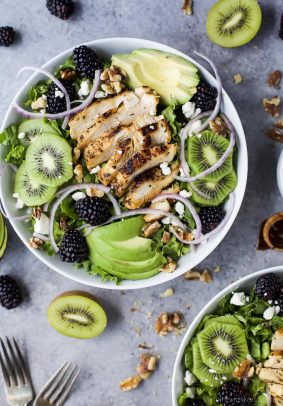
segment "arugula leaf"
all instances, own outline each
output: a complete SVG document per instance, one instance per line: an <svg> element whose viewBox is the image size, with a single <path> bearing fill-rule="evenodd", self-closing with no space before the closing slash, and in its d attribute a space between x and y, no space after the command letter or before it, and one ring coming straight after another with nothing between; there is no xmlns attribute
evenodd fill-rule
<svg viewBox="0 0 283 406"><path fill-rule="evenodd" d="M5 160L6 162L18 165L20 165L23 161L25 157L25 153L26 149L27 148L22 145L17 145L12 147L8 153L5 158Z"/></svg>

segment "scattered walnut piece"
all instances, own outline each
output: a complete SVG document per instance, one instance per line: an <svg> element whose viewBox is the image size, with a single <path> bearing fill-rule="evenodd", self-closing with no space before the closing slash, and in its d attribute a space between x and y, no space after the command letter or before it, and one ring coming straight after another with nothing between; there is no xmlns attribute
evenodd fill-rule
<svg viewBox="0 0 283 406"><path fill-rule="evenodd" d="M104 192L95 188L87 188L86 191L87 196L92 197L96 197L100 198L104 196Z"/></svg>
<svg viewBox="0 0 283 406"><path fill-rule="evenodd" d="M38 110L46 108L47 104L46 100L45 98L41 96L42 97L40 97L35 101L31 103L31 108L34 110Z"/></svg>
<svg viewBox="0 0 283 406"><path fill-rule="evenodd" d="M183 5L182 10L184 14L191 15L193 14L193 0L183 0Z"/></svg>
<svg viewBox="0 0 283 406"><path fill-rule="evenodd" d="M144 380L148 379L152 373L156 370L157 364L157 358L149 353L145 353L140 356L140 361L137 367L137 371L140 377Z"/></svg>
<svg viewBox="0 0 283 406"><path fill-rule="evenodd" d="M74 171L75 177L78 183L82 183L83 179L83 168L81 164L79 164L75 166Z"/></svg>
<svg viewBox="0 0 283 406"><path fill-rule="evenodd" d="M167 313L161 313L156 321L155 326L155 330L158 335L165 336L170 332L179 330L184 328L184 324L182 322L183 316L181 312L176 312L171 314Z"/></svg>
<svg viewBox="0 0 283 406"><path fill-rule="evenodd" d="M37 208L33 208L32 211L32 216L35 220L36 219L40 220L42 212L41 208L39 207L35 207Z"/></svg>
<svg viewBox="0 0 283 406"><path fill-rule="evenodd" d="M142 350L146 350L144 349L148 350L153 348L154 346L150 344L143 342L144 343L140 343L138 346L139 349Z"/></svg>
<svg viewBox="0 0 283 406"><path fill-rule="evenodd" d="M209 125L211 130L216 133L220 135L225 136L229 133L229 130L225 122L220 117L216 117L215 120L210 121Z"/></svg>
<svg viewBox="0 0 283 406"><path fill-rule="evenodd" d="M156 222L146 224L143 229L143 233L145 237L149 237L153 235L160 229L161 225L158 221L154 221Z"/></svg>
<svg viewBox="0 0 283 406"><path fill-rule="evenodd" d="M130 391L135 389L141 384L142 380L142 379L139 375L135 375L135 376L130 377L120 382L120 389L123 391Z"/></svg>
<svg viewBox="0 0 283 406"><path fill-rule="evenodd" d="M59 222L59 228L65 232L69 230L69 227L67 219L65 216L61 216Z"/></svg>
<svg viewBox="0 0 283 406"><path fill-rule="evenodd" d="M209 269L205 269L201 271L188 271L184 274L184 278L187 280L198 280L205 283L211 283L212 281L212 274L207 270Z"/></svg>
<svg viewBox="0 0 283 406"><path fill-rule="evenodd" d="M161 239L164 244L168 244L169 243L171 239L171 235L168 231L164 231Z"/></svg>
<svg viewBox="0 0 283 406"><path fill-rule="evenodd" d="M105 69L101 74L100 78L103 82L101 86L101 88L106 94L110 94L110 95L119 93L125 88L125 84L123 83L126 79L120 68L114 65L113 65L108 68Z"/></svg>
<svg viewBox="0 0 283 406"><path fill-rule="evenodd" d="M171 262L168 261L161 269L162 272L171 273L175 271L177 266L178 265L174 262L173 261Z"/></svg>
<svg viewBox="0 0 283 406"><path fill-rule="evenodd" d="M167 289L162 293L160 295L161 298L165 298L173 296L174 292L173 288L171 287Z"/></svg>
<svg viewBox="0 0 283 406"><path fill-rule="evenodd" d="M221 272L221 268L220 265L217 265L214 269L213 271L216 273L217 273Z"/></svg>
<svg viewBox="0 0 283 406"><path fill-rule="evenodd" d="M72 160L73 158L73 163L76 164L80 157L81 151L77 148L75 147L73 150L73 155Z"/></svg>
<svg viewBox="0 0 283 406"><path fill-rule="evenodd" d="M265 132L268 137L276 141L283 142L283 131L278 128L272 128L265 131Z"/></svg>
<svg viewBox="0 0 283 406"><path fill-rule="evenodd" d="M276 96L271 99L265 98L263 100L263 106L266 112L273 117L277 118L279 116L280 110L280 97L278 96Z"/></svg>
<svg viewBox="0 0 283 406"><path fill-rule="evenodd" d="M250 375L252 376L254 372L254 368L253 365L251 368L251 361L247 359L245 359L245 360L241 362L239 366L234 370L233 375L236 378L241 378L239 379L250 377Z"/></svg>
<svg viewBox="0 0 283 406"><path fill-rule="evenodd" d="M29 240L29 245L32 249L33 248L37 249L40 248L43 244L45 242L40 239L36 237L31 237Z"/></svg>
<svg viewBox="0 0 283 406"><path fill-rule="evenodd" d="M278 89L280 88L280 84L282 77L282 72L280 70L276 70L269 74L269 76L267 78L267 82L268 86Z"/></svg>
<svg viewBox="0 0 283 406"><path fill-rule="evenodd" d="M237 73L239 74L235 74L234 77L234 83L236 84L240 84L242 82L242 78L241 74Z"/></svg>
<svg viewBox="0 0 283 406"><path fill-rule="evenodd" d="M212 281L212 274L206 269L204 269L200 276L200 281L205 283L210 284Z"/></svg>
<svg viewBox="0 0 283 406"><path fill-rule="evenodd" d="M274 123L274 127L279 129L283 129L283 119L281 119L279 120Z"/></svg>

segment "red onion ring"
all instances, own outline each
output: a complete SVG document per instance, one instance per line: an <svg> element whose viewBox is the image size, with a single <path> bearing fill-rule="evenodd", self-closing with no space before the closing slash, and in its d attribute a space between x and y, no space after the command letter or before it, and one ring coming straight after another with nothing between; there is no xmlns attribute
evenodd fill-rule
<svg viewBox="0 0 283 406"><path fill-rule="evenodd" d="M9 167L15 172L17 172L18 168L16 165L10 163L2 162L0 164L0 176L2 176L3 175L6 168Z"/></svg>
<svg viewBox="0 0 283 406"><path fill-rule="evenodd" d="M200 219L198 214L196 210L190 201L184 197L178 194L172 193L164 193L152 199L152 203L154 203L165 199L163 198L177 200L183 203L188 209L192 215L195 221L196 225L196 238L199 238L202 230L202 227Z"/></svg>
<svg viewBox="0 0 283 406"><path fill-rule="evenodd" d="M192 183L189 184L192 190L200 196L207 200L211 200L211 196L208 195L201 191Z"/></svg>
<svg viewBox="0 0 283 406"><path fill-rule="evenodd" d="M92 89L90 93L86 99L78 106L73 108L57 114L45 113L37 113L31 112L22 108L14 99L13 104L13 105L17 112L26 118L47 118L52 120L61 119L79 112L86 108L93 100L95 94L99 87L101 70L96 70L95 73L95 77Z"/></svg>
<svg viewBox="0 0 283 406"><path fill-rule="evenodd" d="M23 221L27 219L29 219L31 218L31 214L27 215L17 216L13 217L15 216L8 216L5 211L3 207L1 200L0 203L0 211L3 216L7 219L10 220L19 221Z"/></svg>
<svg viewBox="0 0 283 406"><path fill-rule="evenodd" d="M55 252L59 252L59 248L56 243L54 238L53 227L55 215L58 208L62 201L71 193L76 190L86 189L90 187L95 188L104 192L112 203L115 211L116 215L120 215L121 211L119 205L117 201L112 194L109 187L107 187L93 183L83 183L69 186L64 189L58 198L53 204L50 214L49 221L50 221L49 226L49 236L51 244Z"/></svg>
<svg viewBox="0 0 283 406"><path fill-rule="evenodd" d="M180 237L178 233L172 225L170 228L170 230L178 240L184 244L189 245L194 245L199 244L203 242L205 242L211 237L216 234L224 227L231 215L233 211L235 202L235 197L233 193L230 196L230 200L232 200L231 205L229 212L227 212L225 217L221 223L212 231L211 232L201 236L200 238L190 241L185 240Z"/></svg>

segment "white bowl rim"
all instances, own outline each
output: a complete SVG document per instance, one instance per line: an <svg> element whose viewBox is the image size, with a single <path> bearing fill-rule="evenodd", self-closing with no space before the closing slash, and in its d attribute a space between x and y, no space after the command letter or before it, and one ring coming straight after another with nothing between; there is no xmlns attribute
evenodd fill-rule
<svg viewBox="0 0 283 406"><path fill-rule="evenodd" d="M171 273L161 273L151 278L136 281L130 280L123 280L122 284L116 285L112 282L102 282L98 276L90 276L83 270L84 274L77 272L70 275L70 270L61 269L57 264L58 258L55 264L50 257L40 251L30 247L26 238L14 219L9 221L20 238L30 251L46 265L62 275L70 279L86 285L105 289L124 290L138 289L155 286L172 280L181 275L188 269L184 266L179 266L175 272ZM198 261L191 261L188 266L192 267L196 266L214 251L229 231L240 209L244 196L247 182L248 166L248 159L247 146L244 131L237 111L232 101L225 90L223 88L223 99L230 104L237 121L237 127L236 129L242 152L242 157L241 168L242 176L238 176L237 193L234 192L236 200L233 211L229 219L221 231L212 239L211 248L206 251ZM110 44L118 44L125 43L125 47L130 45L134 48L141 47L161 49L181 56L193 62L212 83L216 83L215 78L199 63L189 56L179 51L174 48L158 42L139 38L119 37L99 39L82 43L92 47ZM20 98L26 86L34 82L38 74L34 73L25 81L16 94L6 113L0 131L2 131L8 126L9 118L13 110L12 103ZM75 46L73 46L48 60L42 67L47 68L61 58L70 55ZM7 215L10 211L6 204L3 194L2 182L1 180L0 197ZM186 255L181 258L186 258Z"/></svg>
<svg viewBox="0 0 283 406"><path fill-rule="evenodd" d="M277 165L277 181L278 187L282 197L283 197L283 150L282 150L279 157Z"/></svg>
<svg viewBox="0 0 283 406"><path fill-rule="evenodd" d="M197 328L202 319L206 314L210 314L209 311L210 308L215 306L220 300L229 294L233 291L239 288L243 288L243 285L250 280L257 278L264 274L273 272L277 272L281 271L283 276L283 265L273 267L265 268L259 271L250 274L232 283L222 290L213 298L209 301L195 317L189 327L183 338L181 343L175 360L172 377L172 406L178 406L177 399L180 394L176 392L176 378L179 371L180 365L182 365L182 361L185 348L192 337L196 328Z"/></svg>

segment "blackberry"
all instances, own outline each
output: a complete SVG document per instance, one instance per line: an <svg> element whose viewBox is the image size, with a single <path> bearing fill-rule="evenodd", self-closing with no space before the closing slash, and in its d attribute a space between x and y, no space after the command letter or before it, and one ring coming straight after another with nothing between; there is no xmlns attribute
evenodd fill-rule
<svg viewBox="0 0 283 406"><path fill-rule="evenodd" d="M75 204L75 209L79 217L83 220L92 225L98 225L104 223L110 216L110 206L109 202L97 197L88 197L78 200Z"/></svg>
<svg viewBox="0 0 283 406"><path fill-rule="evenodd" d="M67 110L65 109L67 108L66 103L65 96L62 97L63 92L53 83L49 86L47 96L47 109L46 107L47 112L53 114L60 113ZM61 82L67 91L70 97L71 102L75 97L75 90L74 83L73 81L65 80L61 80Z"/></svg>
<svg viewBox="0 0 283 406"><path fill-rule="evenodd" d="M73 1L71 0L47 0L46 5L51 14L61 19L66 20L71 16L74 11L75 6Z"/></svg>
<svg viewBox="0 0 283 406"><path fill-rule="evenodd" d="M13 44L15 36L15 32L13 28L9 26L3 26L5 27L0 27L0 46L3 46L8 47Z"/></svg>
<svg viewBox="0 0 283 406"><path fill-rule="evenodd" d="M216 89L207 83L203 81L201 81L197 88L197 93L193 96L194 97L190 100L195 103L195 108L200 108L202 112L209 111L214 109L216 103L217 91Z"/></svg>
<svg viewBox="0 0 283 406"><path fill-rule="evenodd" d="M239 383L235 382L226 382L222 387L218 393L218 395L217 402L220 403L224 406L238 406L236 405L253 406L254 404L254 400L250 393Z"/></svg>
<svg viewBox="0 0 283 406"><path fill-rule="evenodd" d="M283 41L283 14L282 12L280 24L279 36Z"/></svg>
<svg viewBox="0 0 283 406"><path fill-rule="evenodd" d="M206 406L206 404L203 400L197 399L188 399L186 403L185 402L185 406Z"/></svg>
<svg viewBox="0 0 283 406"><path fill-rule="evenodd" d="M96 53L90 48L84 45L83 45L74 49L72 54L75 65L77 70L80 74L82 77L93 78L94 78L96 69L101 69L102 66L100 61Z"/></svg>
<svg viewBox="0 0 283 406"><path fill-rule="evenodd" d="M12 309L17 307L22 301L22 292L14 278L10 276L6 275L2 276L0 276L0 303L4 308L8 309Z"/></svg>
<svg viewBox="0 0 283 406"><path fill-rule="evenodd" d="M281 292L281 293L278 299L277 298L278 305L280 308L280 312L283 313L283 292Z"/></svg>
<svg viewBox="0 0 283 406"><path fill-rule="evenodd" d="M255 289L256 295L262 299L267 301L269 300L273 300L277 299L280 293L281 285L281 281L278 275L271 273L262 276L256 281L256 285Z"/></svg>
<svg viewBox="0 0 283 406"><path fill-rule="evenodd" d="M71 262L71 263L83 261L87 257L88 249L86 242L84 238L79 231L75 230L70 230L65 233L61 242L59 251L61 260L65 262Z"/></svg>
<svg viewBox="0 0 283 406"><path fill-rule="evenodd" d="M202 226L202 234L206 234L210 232L216 228L221 222L223 219L225 215L225 213L223 209L218 207L202 207L200 211L199 215Z"/></svg>

